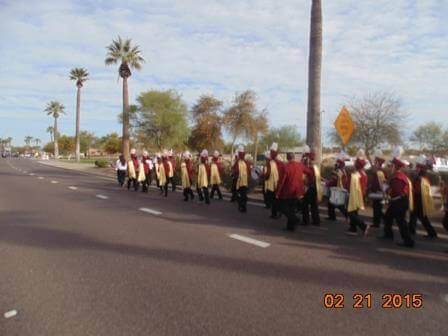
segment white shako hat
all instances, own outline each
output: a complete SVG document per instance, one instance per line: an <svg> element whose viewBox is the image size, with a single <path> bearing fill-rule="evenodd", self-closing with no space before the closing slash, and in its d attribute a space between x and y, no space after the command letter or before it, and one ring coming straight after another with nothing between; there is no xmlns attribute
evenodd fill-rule
<svg viewBox="0 0 448 336"><path fill-rule="evenodd" d="M304 145L303 149L303 153L306 154L310 153L311 151L310 147L308 145Z"/></svg>
<svg viewBox="0 0 448 336"><path fill-rule="evenodd" d="M274 144L273 142L270 148L270 150L274 151L278 151L278 143L274 142Z"/></svg>
<svg viewBox="0 0 448 336"><path fill-rule="evenodd" d="M137 149L133 148L130 150L130 154L135 155L136 154L136 150Z"/></svg>
<svg viewBox="0 0 448 336"><path fill-rule="evenodd" d="M213 154L213 156L216 157L214 158L219 157L219 151L215 150Z"/></svg>
<svg viewBox="0 0 448 336"><path fill-rule="evenodd" d="M143 150L142 154L144 155L142 156L148 156L148 154L147 150Z"/></svg>
<svg viewBox="0 0 448 336"><path fill-rule="evenodd" d="M266 159L270 159L271 158L270 153L270 151L266 151L264 154L264 155Z"/></svg>
<svg viewBox="0 0 448 336"><path fill-rule="evenodd" d="M392 149L392 154L393 158L398 159L400 159L404 152L404 151L403 147L399 146L394 146Z"/></svg>
<svg viewBox="0 0 448 336"><path fill-rule="evenodd" d="M428 161L427 157L425 155L421 155L417 158L416 163L420 165L425 166L427 165Z"/></svg>
<svg viewBox="0 0 448 336"><path fill-rule="evenodd" d="M170 156L173 156L173 151L171 148L168 152L169 157Z"/></svg>
<svg viewBox="0 0 448 336"><path fill-rule="evenodd" d="M341 162L345 162L345 161L347 158L347 154L343 151L342 151L338 153L336 157L336 160Z"/></svg>
<svg viewBox="0 0 448 336"><path fill-rule="evenodd" d="M243 146L241 145L240 145L237 150L238 153L244 153L245 151Z"/></svg>
<svg viewBox="0 0 448 336"><path fill-rule="evenodd" d="M156 155L157 158L161 158L161 153L159 152L157 152Z"/></svg>
<svg viewBox="0 0 448 336"><path fill-rule="evenodd" d="M364 159L366 158L365 151L363 149L359 149L356 156L359 159Z"/></svg>
<svg viewBox="0 0 448 336"><path fill-rule="evenodd" d="M183 156L186 158L191 158L191 154L188 150L184 152Z"/></svg>
<svg viewBox="0 0 448 336"><path fill-rule="evenodd" d="M201 157L207 157L208 156L208 152L205 148L201 153Z"/></svg>
<svg viewBox="0 0 448 336"><path fill-rule="evenodd" d="M246 154L245 156L245 160L250 161L254 160L253 159L252 155L250 154Z"/></svg>
<svg viewBox="0 0 448 336"><path fill-rule="evenodd" d="M168 157L168 152L165 148L165 150L163 150L162 155L162 157Z"/></svg>
<svg viewBox="0 0 448 336"><path fill-rule="evenodd" d="M384 155L381 149L376 149L374 153L374 157L375 159L379 158L380 159L384 159Z"/></svg>

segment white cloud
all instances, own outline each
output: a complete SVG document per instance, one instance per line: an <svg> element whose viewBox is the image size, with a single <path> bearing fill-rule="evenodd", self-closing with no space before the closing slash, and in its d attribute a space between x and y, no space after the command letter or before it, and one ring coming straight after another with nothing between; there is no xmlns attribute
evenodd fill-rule
<svg viewBox="0 0 448 336"><path fill-rule="evenodd" d="M91 130L106 130L97 122L106 121L113 126L121 106L121 87L117 80L117 67L104 67L105 46L119 34L133 39L141 48L147 61L141 72L134 72L130 82L130 92L132 101L141 91L153 88L176 88L190 105L203 93L212 93L229 103L235 92L249 88L255 90L260 98L260 108L269 108L272 125L295 124L302 130L306 120L308 44L310 2L262 0L164 0L98 1L94 3L72 0L31 2L22 0L9 0L0 5L0 30L3 34L0 48L5 61L0 69L1 81L0 116L12 118L18 115L33 118L40 114L49 100L57 99L66 105L68 114L61 122L73 123L75 86L68 79L68 71L75 66L87 67L92 77L83 90L83 118ZM322 108L326 111L324 118L328 128L339 108L349 97L373 90L392 90L402 97L406 109L412 113L414 122L434 120L444 121L446 82L448 74L448 30L445 20L448 10L447 4L437 0L358 1L339 0L324 2L324 54L322 92ZM0 136L12 130L0 127Z"/></svg>

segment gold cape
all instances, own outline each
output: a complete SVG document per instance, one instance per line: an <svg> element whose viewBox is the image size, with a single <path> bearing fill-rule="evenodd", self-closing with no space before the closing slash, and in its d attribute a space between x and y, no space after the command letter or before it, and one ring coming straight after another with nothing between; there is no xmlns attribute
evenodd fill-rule
<svg viewBox="0 0 448 336"><path fill-rule="evenodd" d="M274 192L277 190L278 181L279 179L279 175L278 171L277 164L274 160L271 160L270 163L270 175L268 179L265 183L265 189L269 191Z"/></svg>
<svg viewBox="0 0 448 336"><path fill-rule="evenodd" d="M191 187L190 180L188 173L187 166L185 162L182 162L181 165L181 173L182 187L185 188L189 188Z"/></svg>
<svg viewBox="0 0 448 336"><path fill-rule="evenodd" d="M248 183L247 166L244 160L238 160L239 176L238 176L236 188L238 189L241 187L248 187Z"/></svg>
<svg viewBox="0 0 448 336"><path fill-rule="evenodd" d="M350 187L348 207L348 212L351 212L365 209L363 196L360 179L361 179L361 176L359 172L354 172L351 176L350 183Z"/></svg>
<svg viewBox="0 0 448 336"><path fill-rule="evenodd" d="M317 202L319 203L322 201L323 195L322 187L321 182L321 177L320 170L319 166L315 165L313 165L314 172L315 176L316 189L317 195Z"/></svg>
<svg viewBox="0 0 448 336"><path fill-rule="evenodd" d="M218 185L222 183L219 171L218 166L216 163L212 162L211 165L211 175L210 180L211 185Z"/></svg>
<svg viewBox="0 0 448 336"><path fill-rule="evenodd" d="M197 184L198 188L207 188L208 186L208 180L207 171L205 165L206 164L201 163L199 166L198 173L198 177Z"/></svg>
<svg viewBox="0 0 448 336"><path fill-rule="evenodd" d="M432 195L431 186L429 182L424 178L421 178L421 191L422 201L423 215L428 217L432 216L435 212L435 208Z"/></svg>

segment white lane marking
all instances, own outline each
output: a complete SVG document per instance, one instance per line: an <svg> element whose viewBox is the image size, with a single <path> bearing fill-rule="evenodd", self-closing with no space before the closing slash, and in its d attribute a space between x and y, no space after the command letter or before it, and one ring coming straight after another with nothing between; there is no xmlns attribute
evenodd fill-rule
<svg viewBox="0 0 448 336"><path fill-rule="evenodd" d="M45 178L43 177L38 177L38 179L43 180Z"/></svg>
<svg viewBox="0 0 448 336"><path fill-rule="evenodd" d="M9 311L5 313L4 312L4 316L6 319L16 316L18 312L16 311L18 310L11 310Z"/></svg>
<svg viewBox="0 0 448 336"><path fill-rule="evenodd" d="M97 198L105 200L109 198L110 197L103 195L99 194L95 196L97 197Z"/></svg>
<svg viewBox="0 0 448 336"><path fill-rule="evenodd" d="M72 190L77 190L78 188L74 186L69 186L68 188Z"/></svg>
<svg viewBox="0 0 448 336"><path fill-rule="evenodd" d="M29 176L34 176L35 174L34 173L30 173Z"/></svg>
<svg viewBox="0 0 448 336"><path fill-rule="evenodd" d="M147 208L139 208L139 210L150 214L157 215L157 216L162 214L162 212L161 212Z"/></svg>
<svg viewBox="0 0 448 336"><path fill-rule="evenodd" d="M59 182L57 181L52 180L51 183L53 184L57 184Z"/></svg>
<svg viewBox="0 0 448 336"><path fill-rule="evenodd" d="M248 201L247 204L256 206L260 207L264 207L265 206L264 203L258 203L256 202Z"/></svg>
<svg viewBox="0 0 448 336"><path fill-rule="evenodd" d="M23 171L24 174L27 174L27 171Z"/></svg>
<svg viewBox="0 0 448 336"><path fill-rule="evenodd" d="M257 240L251 238L236 234L229 234L229 237L234 239L242 241L246 243L254 245L262 248L266 248L270 246L272 244Z"/></svg>
<svg viewBox="0 0 448 336"><path fill-rule="evenodd" d="M443 294L441 295L442 299L446 302L444 303L448 303L448 294Z"/></svg>

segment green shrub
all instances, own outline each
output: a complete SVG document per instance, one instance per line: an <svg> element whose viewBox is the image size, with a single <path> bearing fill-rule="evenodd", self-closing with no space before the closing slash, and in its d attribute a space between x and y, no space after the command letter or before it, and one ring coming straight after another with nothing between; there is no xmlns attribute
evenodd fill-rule
<svg viewBox="0 0 448 336"><path fill-rule="evenodd" d="M101 159L95 161L95 166L101 168L105 168L109 166L109 161Z"/></svg>

